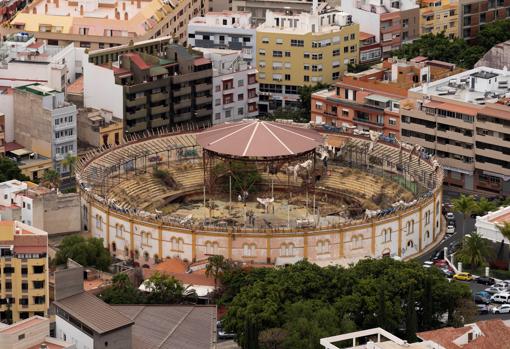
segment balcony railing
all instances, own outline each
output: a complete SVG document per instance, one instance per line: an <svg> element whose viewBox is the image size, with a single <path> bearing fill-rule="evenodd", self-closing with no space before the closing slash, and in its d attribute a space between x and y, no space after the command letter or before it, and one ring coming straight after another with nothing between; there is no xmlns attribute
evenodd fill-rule
<svg viewBox="0 0 510 349"><path fill-rule="evenodd" d="M132 100L126 100L126 105L127 107L131 107L139 105L144 104L147 102L147 98L144 96L140 97L139 97Z"/></svg>
<svg viewBox="0 0 510 349"><path fill-rule="evenodd" d="M127 120L131 120L138 119L146 117L147 113L147 110L144 108L133 112L127 112L126 114L126 118Z"/></svg>

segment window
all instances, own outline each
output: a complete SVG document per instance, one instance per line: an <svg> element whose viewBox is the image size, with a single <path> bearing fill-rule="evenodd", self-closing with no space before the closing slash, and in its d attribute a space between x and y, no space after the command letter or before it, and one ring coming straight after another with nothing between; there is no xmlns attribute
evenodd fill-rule
<svg viewBox="0 0 510 349"><path fill-rule="evenodd" d="M232 113L232 111L233 110L229 109L225 111L225 118L229 118L233 115L231 115Z"/></svg>
<svg viewBox="0 0 510 349"><path fill-rule="evenodd" d="M343 49L344 53L348 53L349 49L347 46L343 48L345 49L344 50Z"/></svg>
<svg viewBox="0 0 510 349"><path fill-rule="evenodd" d="M240 87L244 86L244 80L240 79L239 81L238 79L238 87Z"/></svg>
<svg viewBox="0 0 510 349"><path fill-rule="evenodd" d="M275 57L283 57L283 55L282 51L272 51L272 56Z"/></svg>
<svg viewBox="0 0 510 349"><path fill-rule="evenodd" d="M306 75L304 77L304 81L306 82L310 81L310 77Z"/></svg>
<svg viewBox="0 0 510 349"><path fill-rule="evenodd" d="M265 50L261 49L259 51L259 55L261 56L265 56L266 53Z"/></svg>
<svg viewBox="0 0 510 349"><path fill-rule="evenodd" d="M244 94L240 93L242 94L238 94L238 99L237 97L238 101L240 101L244 100Z"/></svg>
<svg viewBox="0 0 510 349"><path fill-rule="evenodd" d="M307 59L311 58L310 57L310 53L306 52L304 54L304 58Z"/></svg>
<svg viewBox="0 0 510 349"><path fill-rule="evenodd" d="M391 242L392 230L391 228L385 228L387 229L383 229L384 242Z"/></svg>
<svg viewBox="0 0 510 349"><path fill-rule="evenodd" d="M265 37L267 38L262 38L262 43L267 44L269 43L269 38Z"/></svg>
<svg viewBox="0 0 510 349"><path fill-rule="evenodd" d="M215 120L217 120L221 119L221 113L217 112L216 114L215 112Z"/></svg>
<svg viewBox="0 0 510 349"><path fill-rule="evenodd" d="M355 235L353 236L352 237L351 244L351 248L354 249L361 249L363 246L363 236L361 235Z"/></svg>
<svg viewBox="0 0 510 349"><path fill-rule="evenodd" d="M319 240L316 247L317 249L317 254L328 254L330 253L329 248L330 250L330 244L329 240Z"/></svg>
<svg viewBox="0 0 510 349"><path fill-rule="evenodd" d="M243 244L243 257L255 257L256 255L256 244L252 243L250 244L247 243Z"/></svg>
<svg viewBox="0 0 510 349"><path fill-rule="evenodd" d="M333 56L339 56L340 54L340 49L334 49L333 52Z"/></svg>
<svg viewBox="0 0 510 349"><path fill-rule="evenodd" d="M294 249L295 247L296 246L292 243L282 243L280 249L280 256L283 257L294 257L295 253Z"/></svg>
<svg viewBox="0 0 510 349"><path fill-rule="evenodd" d="M279 39L275 39L277 40L275 41L277 45L282 45L283 43L283 39L277 38Z"/></svg>
<svg viewBox="0 0 510 349"><path fill-rule="evenodd" d="M394 118L389 118L388 121L389 125L394 126L396 125L396 119Z"/></svg>
<svg viewBox="0 0 510 349"><path fill-rule="evenodd" d="M221 99L217 98L216 100L215 98L215 106L219 106L221 103Z"/></svg>
<svg viewBox="0 0 510 349"><path fill-rule="evenodd" d="M340 75L340 72L333 72L332 75L332 79L335 80L339 79Z"/></svg>
<svg viewBox="0 0 510 349"><path fill-rule="evenodd" d="M184 252L184 242L183 238L180 238L172 237L170 241L171 243L171 251L178 252Z"/></svg>
<svg viewBox="0 0 510 349"><path fill-rule="evenodd" d="M304 70L310 70L310 65L306 64L304 66Z"/></svg>
<svg viewBox="0 0 510 349"><path fill-rule="evenodd" d="M409 220L406 224L406 231L408 235L414 233L414 220Z"/></svg>
<svg viewBox="0 0 510 349"><path fill-rule="evenodd" d="M244 115L244 108L243 107L239 107L238 110L238 115Z"/></svg>
<svg viewBox="0 0 510 349"><path fill-rule="evenodd" d="M289 74L285 74L285 79L286 81L290 81L291 79L291 75Z"/></svg>
<svg viewBox="0 0 510 349"><path fill-rule="evenodd" d="M304 40L291 40L291 46L298 47L304 47Z"/></svg>
<svg viewBox="0 0 510 349"><path fill-rule="evenodd" d="M216 85L215 87L215 91L218 92L222 91L221 90L221 85Z"/></svg>
<svg viewBox="0 0 510 349"><path fill-rule="evenodd" d="M291 57L291 52L287 51L285 51L285 57Z"/></svg>
<svg viewBox="0 0 510 349"><path fill-rule="evenodd" d="M20 334L22 335L18 335L18 339L19 341L25 339L25 334Z"/></svg>

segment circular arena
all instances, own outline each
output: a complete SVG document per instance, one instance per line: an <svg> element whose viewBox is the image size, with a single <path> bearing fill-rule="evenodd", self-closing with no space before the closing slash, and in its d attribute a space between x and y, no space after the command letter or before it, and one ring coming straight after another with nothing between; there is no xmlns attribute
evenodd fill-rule
<svg viewBox="0 0 510 349"><path fill-rule="evenodd" d="M118 146L94 150L83 157L77 167L76 174L82 199L83 229L104 240L105 245L118 259L133 259L141 265L150 265L168 257L177 257L191 262L203 260L212 255L220 254L237 261L278 265L292 263L304 258L322 265L333 263L347 264L365 257L397 256L404 259L415 257L441 239L442 170L435 159L427 157L419 148L389 140L376 133L353 135L329 129L311 129L308 125L250 120L215 126L204 130L185 130L148 134L141 138L133 138Z"/></svg>

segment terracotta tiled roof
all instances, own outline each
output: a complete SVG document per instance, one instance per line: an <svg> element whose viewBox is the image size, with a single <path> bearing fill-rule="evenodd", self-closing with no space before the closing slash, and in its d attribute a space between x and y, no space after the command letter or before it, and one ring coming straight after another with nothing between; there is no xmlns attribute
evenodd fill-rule
<svg viewBox="0 0 510 349"><path fill-rule="evenodd" d="M480 321L476 323L476 324L484 335L479 337L467 344L462 347L462 349L508 349L510 346L510 327L506 326L502 320L498 319L494 319L492 320Z"/></svg>
<svg viewBox="0 0 510 349"><path fill-rule="evenodd" d="M417 333L418 337L423 340L430 340L435 342L447 349L461 349L461 347L452 342L463 335L472 330L472 327L464 326L466 327L456 328L449 327L436 330L429 331Z"/></svg>
<svg viewBox="0 0 510 349"><path fill-rule="evenodd" d="M205 270L198 270L191 273L186 273L187 267L186 263L181 260L177 258L172 258L166 260L163 262L156 265L151 269L144 269L144 279L148 278L157 272L175 277L178 280L187 285L202 286L214 286L214 281L212 278L205 276Z"/></svg>

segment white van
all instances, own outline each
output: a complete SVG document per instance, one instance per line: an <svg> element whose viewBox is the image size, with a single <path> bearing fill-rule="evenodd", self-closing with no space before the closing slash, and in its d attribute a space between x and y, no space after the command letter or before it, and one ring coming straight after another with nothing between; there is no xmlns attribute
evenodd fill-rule
<svg viewBox="0 0 510 349"><path fill-rule="evenodd" d="M491 297L491 301L493 302L500 303L510 303L510 293L497 293Z"/></svg>

